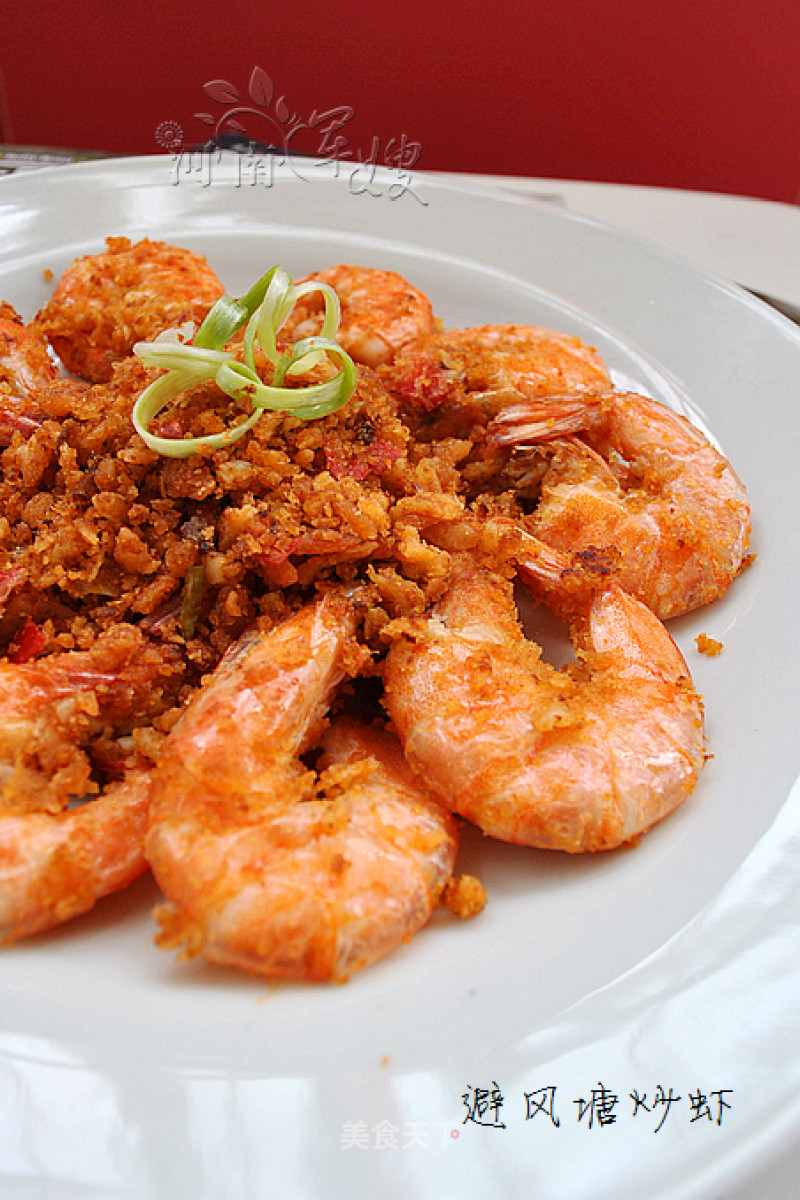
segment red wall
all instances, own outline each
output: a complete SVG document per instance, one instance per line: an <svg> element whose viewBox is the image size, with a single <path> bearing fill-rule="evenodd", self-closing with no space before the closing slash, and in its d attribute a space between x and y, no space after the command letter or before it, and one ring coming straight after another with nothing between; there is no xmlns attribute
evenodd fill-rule
<svg viewBox="0 0 800 1200"><path fill-rule="evenodd" d="M791 0L544 0L525 5L504 0L468 0L444 7L431 0L337 6L334 1L214 3L204 0L120 4L117 0L29 0L6 6L0 28L0 62L5 90L4 142L138 153L159 152L156 131L164 122L177 122L188 145L203 141L210 131L194 114L222 117L227 106L205 94L204 85L217 78L231 82L246 98L252 70L261 66L277 88L270 105L243 120L249 135L266 140L267 111L282 134L289 111L302 119L343 106L354 112L340 132L343 150L364 156L397 148L403 136L422 147L418 167L617 181L732 192L792 202L800 200L800 2ZM298 135L292 145L316 153L321 128ZM275 106L283 94L288 112Z"/></svg>

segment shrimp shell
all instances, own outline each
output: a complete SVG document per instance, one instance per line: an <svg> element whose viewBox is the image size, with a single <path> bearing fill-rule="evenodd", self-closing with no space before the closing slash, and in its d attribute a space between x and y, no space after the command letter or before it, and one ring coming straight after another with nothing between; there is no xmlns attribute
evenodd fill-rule
<svg viewBox="0 0 800 1200"><path fill-rule="evenodd" d="M36 404L36 398L41 390L53 382L58 376L57 367L50 357L44 336L36 326L26 325L11 305L0 301L0 445L8 446L16 433L26 438L40 426L40 416Z"/></svg>
<svg viewBox="0 0 800 1200"><path fill-rule="evenodd" d="M56 366L49 356L46 342L40 330L35 326L25 325L19 315L10 304L0 301L0 397L8 396L17 400L27 400L56 379L58 374Z"/></svg>
<svg viewBox="0 0 800 1200"><path fill-rule="evenodd" d="M575 337L537 326L501 324L472 328L449 330L411 345L395 361L390 384L398 394L420 408L432 410L446 404L482 409L491 414L516 401L558 394L606 391L611 382L606 366L598 352Z"/></svg>
<svg viewBox="0 0 800 1200"><path fill-rule="evenodd" d="M396 272L345 264L341 264L312 273L307 279L327 284L335 290L341 302L341 320L336 337L338 342L356 361L374 368L392 361L400 350L409 343L433 333L435 325L432 307L428 298ZM293 342L314 334L318 329L317 313L321 308L319 297L313 294L301 300L281 333Z"/></svg>

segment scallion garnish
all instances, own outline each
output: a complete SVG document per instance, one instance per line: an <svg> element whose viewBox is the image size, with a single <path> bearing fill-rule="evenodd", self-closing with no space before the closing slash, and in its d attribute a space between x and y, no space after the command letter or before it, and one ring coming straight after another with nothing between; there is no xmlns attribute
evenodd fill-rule
<svg viewBox="0 0 800 1200"><path fill-rule="evenodd" d="M218 449L231 445L253 427L265 410L286 411L303 419L316 419L335 411L351 398L357 383L356 367L335 339L340 317L339 299L329 285L311 280L295 286L287 272L277 265L264 274L239 301L226 294L215 303L190 342L181 340L180 331L169 331L152 342L136 344L133 351L145 365L167 371L140 395L131 414L136 430L151 449L167 457L187 457L204 447ZM194 437L165 437L152 433L149 426L168 403L198 385L213 381L228 397L249 397L254 412L234 427L217 434ZM322 292L325 308L321 335L303 339L282 353L277 347L277 335L300 297L315 291ZM341 370L329 381L290 388L283 385L287 376L303 374L328 356L340 360ZM223 347L244 326L244 363ZM256 372L255 357L258 348L272 366L272 381L266 384Z"/></svg>

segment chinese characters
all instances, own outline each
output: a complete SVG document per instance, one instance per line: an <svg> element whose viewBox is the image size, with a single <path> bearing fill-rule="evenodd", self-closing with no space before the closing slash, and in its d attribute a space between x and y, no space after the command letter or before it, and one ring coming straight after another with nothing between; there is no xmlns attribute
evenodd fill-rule
<svg viewBox="0 0 800 1200"><path fill-rule="evenodd" d="M522 1093L524 1106L514 1106L526 1122L536 1121L558 1129L572 1117L573 1121L589 1130L612 1126L620 1119L636 1119L642 1125L650 1119L651 1130L658 1134L672 1112L673 1119L721 1125L724 1114L732 1108L731 1097L734 1089L724 1088L705 1092L699 1087L683 1095L659 1082L651 1092L633 1089L623 1098L601 1080L580 1096L562 1100L556 1085L548 1084ZM462 1095L462 1103L466 1111L461 1124L506 1129L506 1119L503 1112L506 1101L497 1080L485 1086L470 1085Z"/></svg>
<svg viewBox="0 0 800 1200"><path fill-rule="evenodd" d="M571 1124L601 1137L604 1129L627 1121L633 1122L645 1133L658 1134L668 1121L688 1127L719 1127L732 1108L733 1088L721 1088L705 1091L699 1086L681 1093L659 1081L653 1089L642 1091L633 1086L626 1094L620 1094L600 1079L576 1097L567 1095L554 1084L546 1084L521 1093L521 1097L509 1098L495 1079L482 1084L468 1084L461 1096L461 1121L406 1121L401 1126L387 1119L371 1124L364 1120L349 1120L342 1123L339 1148L349 1151L431 1149L448 1149L456 1145L465 1127L504 1131L510 1128L542 1128L562 1130Z"/></svg>
<svg viewBox="0 0 800 1200"><path fill-rule="evenodd" d="M685 1097L659 1082L652 1092L640 1092L636 1087L630 1090L626 1099L630 1102L630 1107L610 1088L599 1080L586 1094L571 1099L574 1119L588 1129L599 1129L616 1123L618 1118L638 1119L641 1124L648 1117L652 1118L652 1132L659 1133L673 1109L678 1112L683 1103L683 1117L690 1125L702 1120L721 1126L724 1113L732 1108L730 1100L734 1089L717 1089L704 1093L700 1088L687 1092ZM559 1129L563 1121L556 1108L556 1086L550 1085L523 1094L526 1106L525 1121L540 1119Z"/></svg>
<svg viewBox="0 0 800 1200"><path fill-rule="evenodd" d="M463 1120L463 1125L468 1123L505 1129L505 1123L500 1120L499 1112L504 1102L502 1093L494 1080L490 1089L468 1086L467 1090L462 1096L462 1100L468 1111Z"/></svg>
<svg viewBox="0 0 800 1200"><path fill-rule="evenodd" d="M343 105L303 117L289 105L285 96L276 96L274 86L267 72L257 65L251 74L246 97L229 81L217 79L204 84L205 94L223 110L217 115L207 110L194 115L211 133L198 148L186 149L182 127L175 121L163 121L155 132L159 146L172 152L172 184L188 179L209 187L226 148L237 154L235 187L273 187L276 167L288 167L299 179L310 180L321 172L343 181L353 195L385 196L394 201L407 195L423 206L428 203L414 190L411 171L419 160L423 147L404 133L385 140L373 135L368 152L353 147L343 130L356 114L352 107Z"/></svg>

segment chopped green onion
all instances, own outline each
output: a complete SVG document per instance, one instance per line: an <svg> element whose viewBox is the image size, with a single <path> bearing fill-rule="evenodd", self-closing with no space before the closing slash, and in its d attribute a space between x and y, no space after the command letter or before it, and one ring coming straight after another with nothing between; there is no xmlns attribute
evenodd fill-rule
<svg viewBox="0 0 800 1200"><path fill-rule="evenodd" d="M231 445L253 427L265 410L286 411L303 419L316 419L335 411L350 399L357 385L357 371L350 357L334 339L341 315L338 297L330 285L309 281L295 286L287 273L277 264L262 276L239 301L225 294L213 305L190 344L180 340L177 331L170 331L153 342L135 344L134 352L146 366L167 371L139 396L132 413L133 425L150 449L169 457L187 457L204 447L216 449ZM213 382L232 399L243 394L251 400L254 412L244 421L221 433L199 437L163 437L150 432L151 423L169 402L203 382ZM317 290L322 293L325 307L321 335L303 339L282 354L277 348L277 335L299 298ZM342 368L332 380L291 389L283 386L287 375L298 376L328 357L338 358ZM255 354L258 347L274 369L271 384L264 383L255 370ZM244 327L244 364L224 348L232 336Z"/></svg>

